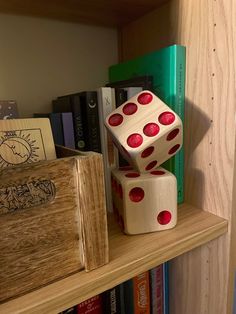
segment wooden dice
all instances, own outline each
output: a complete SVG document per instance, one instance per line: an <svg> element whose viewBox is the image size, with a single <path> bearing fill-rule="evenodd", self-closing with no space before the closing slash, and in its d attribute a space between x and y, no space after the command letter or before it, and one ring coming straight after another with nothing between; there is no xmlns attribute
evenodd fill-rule
<svg viewBox="0 0 236 314"><path fill-rule="evenodd" d="M112 137L115 144L125 159L140 172L146 172L156 168L177 153L180 149L182 145L183 139L182 122L178 115L173 111L155 95L149 91L143 91L130 99L111 113L107 118L105 124Z"/></svg>
<svg viewBox="0 0 236 314"><path fill-rule="evenodd" d="M177 188L176 177L168 171L160 167L147 173L139 173L129 168L125 167L118 169L114 169L112 172L112 183L113 205L113 209L118 222L125 233L130 234L137 234L164 230L172 228L176 225L177 219Z"/></svg>

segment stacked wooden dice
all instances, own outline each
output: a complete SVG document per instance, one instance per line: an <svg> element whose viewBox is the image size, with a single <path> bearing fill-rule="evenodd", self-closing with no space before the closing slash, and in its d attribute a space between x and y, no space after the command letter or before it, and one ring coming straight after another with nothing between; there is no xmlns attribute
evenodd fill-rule
<svg viewBox="0 0 236 314"><path fill-rule="evenodd" d="M143 91L130 99L115 110L106 118L105 124L115 144L119 151L131 166L112 170L112 182L113 210L124 232L128 234L138 234L169 229L174 227L177 222L177 181L175 176L171 173L163 168L159 167L164 162L175 155L181 148L183 140L183 133L182 122L178 115L173 111L155 95L149 91Z"/></svg>

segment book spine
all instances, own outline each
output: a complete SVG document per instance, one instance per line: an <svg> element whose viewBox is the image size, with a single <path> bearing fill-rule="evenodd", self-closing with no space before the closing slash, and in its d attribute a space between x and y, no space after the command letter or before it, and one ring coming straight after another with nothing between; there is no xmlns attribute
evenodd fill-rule
<svg viewBox="0 0 236 314"><path fill-rule="evenodd" d="M175 58L170 58L174 64L171 64L170 68L172 71L170 74L171 77L175 77L175 83L170 85L172 89L170 91L170 95L173 95L170 99L171 107L179 116L184 124L185 99L185 72L186 64L185 66L186 54L186 49L182 46L175 45L171 48L175 51L171 51L175 56ZM178 183L178 189L177 193L178 199L178 203L182 203L184 200L184 144L181 149L174 157L171 161L175 170L175 175L177 179Z"/></svg>
<svg viewBox="0 0 236 314"><path fill-rule="evenodd" d="M163 288L164 290L163 283L163 264L160 265L154 268L149 271L150 275L150 287L151 293L150 291L151 299L151 314L164 314L163 294Z"/></svg>
<svg viewBox="0 0 236 314"><path fill-rule="evenodd" d="M114 146L110 137L105 127L104 122L107 116L115 109L115 105L113 97L112 89L108 87L102 87L97 90L98 105L99 121L100 132L101 144L101 151L103 155L104 169L105 178L106 200L107 210L112 212L112 202L111 181L111 169L116 166L116 154Z"/></svg>
<svg viewBox="0 0 236 314"><path fill-rule="evenodd" d="M54 141L54 143L60 145L64 145L64 137L63 132L62 121L61 114L59 113L50 113L49 116L50 121L53 135Z"/></svg>
<svg viewBox="0 0 236 314"><path fill-rule="evenodd" d="M89 146L88 141L85 136L85 120L83 116L82 105L81 103L79 94L69 96L71 97L71 108L73 115L74 134L75 140L75 148L82 151L86 151L89 150Z"/></svg>
<svg viewBox="0 0 236 314"><path fill-rule="evenodd" d="M163 302L164 314L169 314L169 262L165 262L163 265Z"/></svg>
<svg viewBox="0 0 236 314"><path fill-rule="evenodd" d="M134 313L137 314L150 314L150 296L149 277L149 272L147 271L133 278L134 284Z"/></svg>
<svg viewBox="0 0 236 314"><path fill-rule="evenodd" d="M59 113L34 113L34 117L37 118L47 118L49 119L52 132L53 138L54 143L60 145L64 145L64 140L62 123L61 114Z"/></svg>
<svg viewBox="0 0 236 314"><path fill-rule="evenodd" d="M101 153L101 146L100 133L99 122L98 109L97 96L97 92L95 91L86 91L88 92L81 93L81 97L80 99L82 102L82 110L84 110L84 116L86 120L86 130L85 137L87 134L87 140L89 144L89 150Z"/></svg>
<svg viewBox="0 0 236 314"><path fill-rule="evenodd" d="M75 306L70 308L69 308L59 313L60 314L76 314L77 312L77 306Z"/></svg>
<svg viewBox="0 0 236 314"><path fill-rule="evenodd" d="M133 279L131 279L129 280L124 282L123 284L124 302L125 313L130 314L134 314L134 284Z"/></svg>
<svg viewBox="0 0 236 314"><path fill-rule="evenodd" d="M75 141L74 132L73 121L73 117L71 112L67 112L65 113L61 113L62 122L64 141L64 146L70 148L75 149Z"/></svg>
<svg viewBox="0 0 236 314"><path fill-rule="evenodd" d="M117 286L113 288L106 291L102 294L103 302L103 313L110 314L119 314L121 313L120 304L120 286Z"/></svg>
<svg viewBox="0 0 236 314"><path fill-rule="evenodd" d="M102 298L101 294L100 294L93 297L92 297L85 301L77 305L77 313L80 314L102 314Z"/></svg>

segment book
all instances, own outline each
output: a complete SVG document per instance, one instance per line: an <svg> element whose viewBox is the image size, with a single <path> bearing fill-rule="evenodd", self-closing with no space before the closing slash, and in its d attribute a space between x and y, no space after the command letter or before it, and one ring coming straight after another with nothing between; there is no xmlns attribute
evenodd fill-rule
<svg viewBox="0 0 236 314"><path fill-rule="evenodd" d="M75 142L74 133L73 120L73 116L71 112L63 112L61 113L61 117L63 133L64 146L70 148L75 149Z"/></svg>
<svg viewBox="0 0 236 314"><path fill-rule="evenodd" d="M111 180L111 171L116 165L117 155L117 151L113 145L112 140L107 131L105 127L104 122L106 118L115 108L115 100L114 89L107 87L102 87L97 90L98 107L99 119L100 134L101 142L101 151L103 155L104 169L105 184L106 194L106 203L108 211L112 211L112 201Z"/></svg>
<svg viewBox="0 0 236 314"><path fill-rule="evenodd" d="M24 164L29 164L43 160L51 160L56 158L55 148L50 123L48 118L32 118L28 119L12 119L0 120L0 169Z"/></svg>
<svg viewBox="0 0 236 314"><path fill-rule="evenodd" d="M19 117L19 115L16 101L14 100L0 100L0 119L14 119Z"/></svg>
<svg viewBox="0 0 236 314"><path fill-rule="evenodd" d="M150 282L151 308L151 314L164 314L164 295L163 297L164 291L164 284L163 269L164 265L162 264L154 268L149 271L150 278Z"/></svg>
<svg viewBox="0 0 236 314"><path fill-rule="evenodd" d="M123 284L119 285L118 285L113 288L106 291L102 293L103 312L103 313L108 314L121 314L121 299L120 288L122 285Z"/></svg>
<svg viewBox="0 0 236 314"><path fill-rule="evenodd" d="M48 118L50 122L53 136L54 142L55 144L60 145L64 145L64 138L62 122L61 115L60 113L34 113L34 117L37 118Z"/></svg>
<svg viewBox="0 0 236 314"><path fill-rule="evenodd" d="M73 123L74 133L75 148L80 150L83 151L89 150L88 143L85 142L85 136L84 127L82 119L82 111L80 101L80 97L77 92L77 94L73 94L60 96L56 99L52 101L53 112L57 113L72 112Z"/></svg>
<svg viewBox="0 0 236 314"><path fill-rule="evenodd" d="M84 301L81 303L77 305L77 313L80 314L103 314L102 303L102 295L100 294L98 295L97 295L88 299L89 300Z"/></svg>
<svg viewBox="0 0 236 314"><path fill-rule="evenodd" d="M148 90L153 91L153 76L149 75L146 75L142 76L136 76L129 79L118 81L111 82L106 84L106 86L112 87L116 89L118 88L137 87L141 87L143 91L144 90Z"/></svg>
<svg viewBox="0 0 236 314"><path fill-rule="evenodd" d="M179 45L173 45L144 55L128 61L114 65L109 68L109 82L113 83L117 81L126 80L133 78L137 76L150 75L153 77L153 92L173 110L179 115L184 124L184 112L185 90L185 79L186 47ZM184 184L183 180L184 176L184 153L182 148L176 155L163 164L166 169L174 173L177 178L178 184L178 203L182 203L184 196Z"/></svg>
<svg viewBox="0 0 236 314"><path fill-rule="evenodd" d="M163 313L165 314L169 314L169 263L168 261L163 264L163 302L164 306L163 309L164 309Z"/></svg>
<svg viewBox="0 0 236 314"><path fill-rule="evenodd" d="M82 113L82 119L83 123L85 140L88 144L88 150L97 152L101 153L101 144L100 133L99 118L98 109L97 92L95 91L84 91L79 93L81 107Z"/></svg>
<svg viewBox="0 0 236 314"><path fill-rule="evenodd" d="M69 308L59 313L60 314L77 314L77 306L76 306Z"/></svg>
<svg viewBox="0 0 236 314"><path fill-rule="evenodd" d="M124 295L125 313L132 314L150 314L150 296L149 277L149 273L150 272L146 271L125 282L124 283Z"/></svg>

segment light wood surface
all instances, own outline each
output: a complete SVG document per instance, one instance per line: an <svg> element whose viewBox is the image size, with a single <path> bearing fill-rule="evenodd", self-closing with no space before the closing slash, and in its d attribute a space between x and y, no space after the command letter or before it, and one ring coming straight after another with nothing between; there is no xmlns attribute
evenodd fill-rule
<svg viewBox="0 0 236 314"><path fill-rule="evenodd" d="M183 253L201 245L223 234L227 231L227 221L216 216L184 204L179 209L179 219L176 228L170 230L142 235L128 236L123 234L111 217L109 234L110 260L108 264L88 273L82 272L78 273L33 292L4 304L0 305L0 314L37 313L57 313L88 298L116 285L161 263Z"/></svg>
<svg viewBox="0 0 236 314"><path fill-rule="evenodd" d="M121 32L122 45L123 50L121 55L125 60L176 42L187 47L187 60L185 136L185 200L190 203L209 212L216 214L229 220L229 232L223 237L194 251L173 260L171 270L171 313L186 313L197 314L201 313L216 314L232 313L233 289L234 272L236 268L235 245L236 238L235 231L235 160L235 91L236 87L235 74L236 44L235 40L236 26L234 19L236 15L236 7L233 0L214 1L210 0L204 1L175 0L147 15L141 19L128 25ZM154 41L152 33L157 33ZM142 45L138 42L141 35Z"/></svg>
<svg viewBox="0 0 236 314"><path fill-rule="evenodd" d="M99 0L95 1L91 0L86 0L82 1L78 0L44 0L42 1L38 0L34 1L28 0L0 0L0 10L1 12L43 17L58 19L73 22L78 22L85 23L108 26L118 26L129 23L131 21L140 17L169 0L138 0L140 1L132 0L121 0L117 1L113 0Z"/></svg>
<svg viewBox="0 0 236 314"><path fill-rule="evenodd" d="M36 119L12 119L0 120L0 171L4 168L15 166L19 166L23 164L29 164L43 160L51 160L56 158L55 148L50 124L49 119L42 118Z"/></svg>

